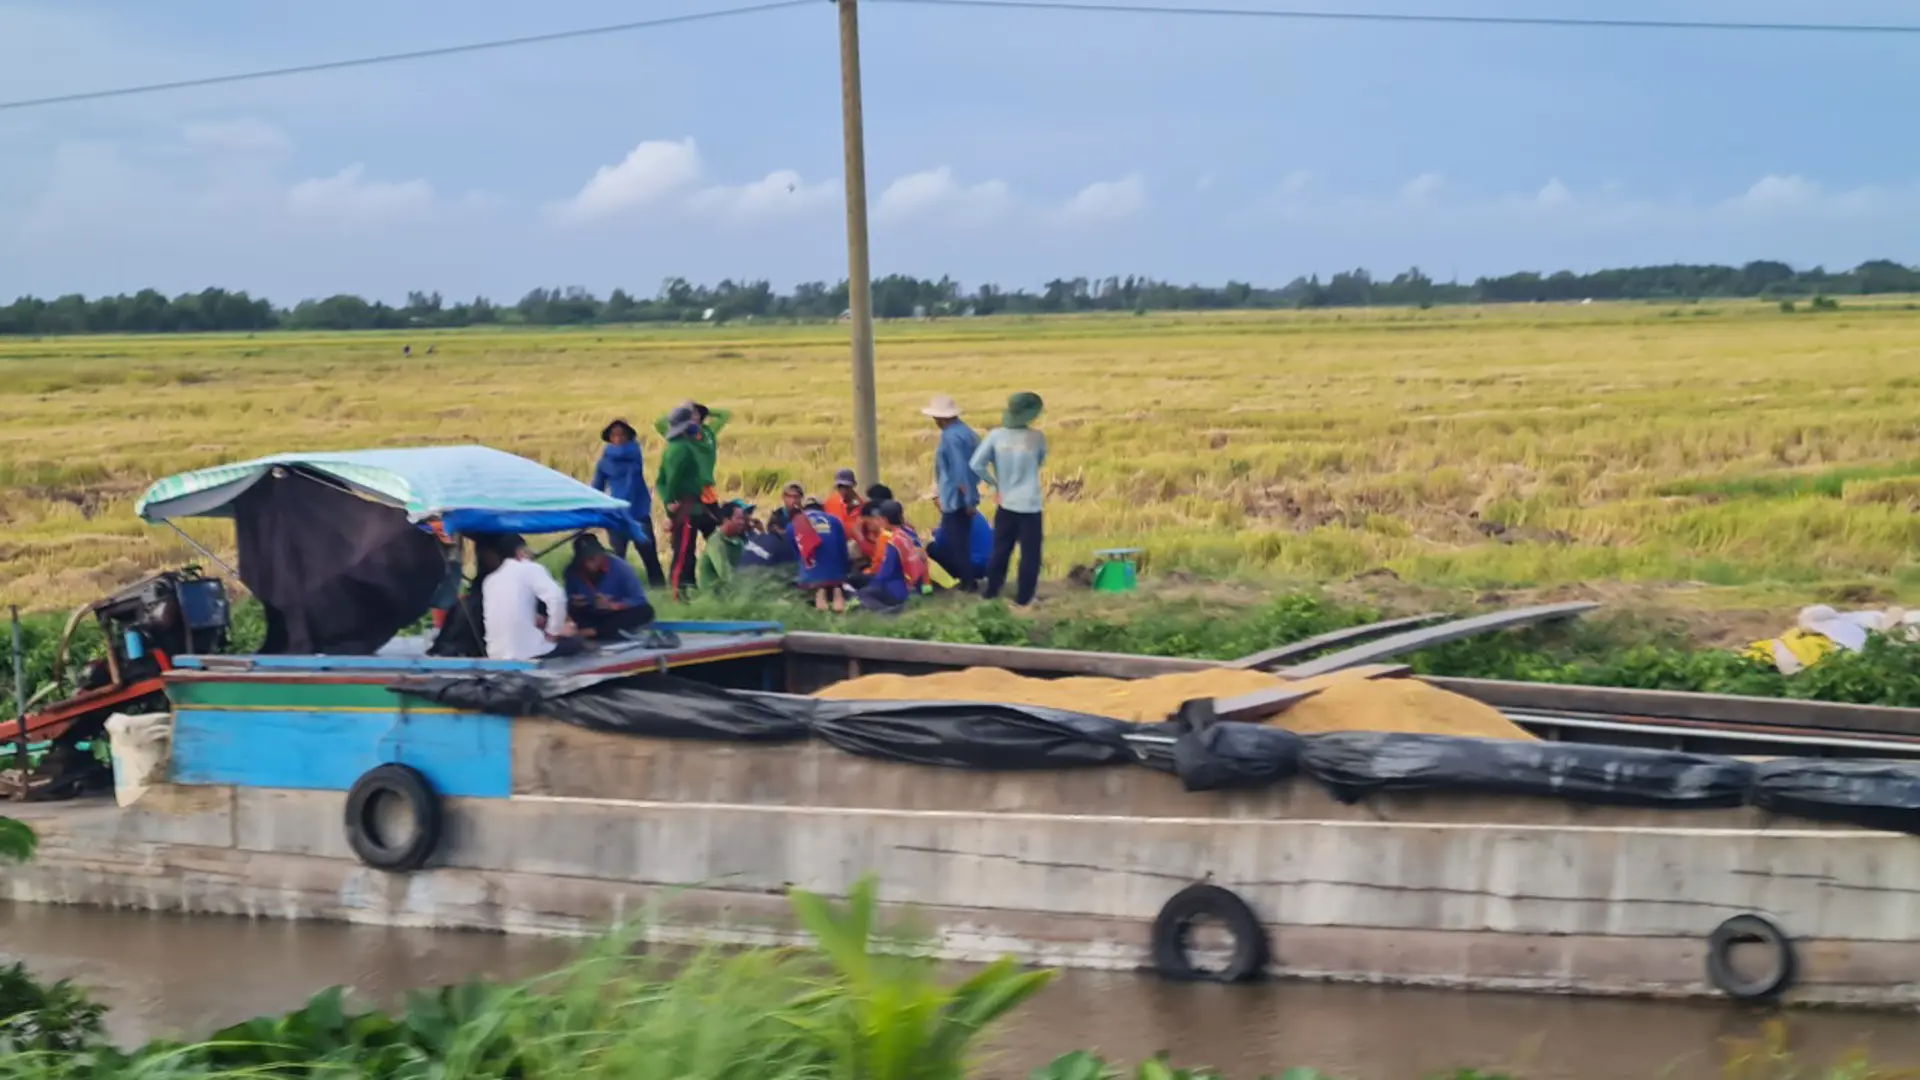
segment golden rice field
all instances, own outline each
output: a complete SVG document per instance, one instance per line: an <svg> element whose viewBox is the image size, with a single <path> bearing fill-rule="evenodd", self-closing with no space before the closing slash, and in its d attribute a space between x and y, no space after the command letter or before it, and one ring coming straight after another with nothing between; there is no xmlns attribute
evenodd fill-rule
<svg viewBox="0 0 1920 1080"><path fill-rule="evenodd" d="M935 429L916 412L932 392L952 392L984 427L1010 390L1044 394L1052 449L1048 573L1058 577L1102 546L1144 547L1150 571L1333 582L1386 568L1408 583L1474 589L1622 582L1702 584L1793 603L1824 594L1914 595L1920 577L1920 312L1899 301L1810 315L1755 303L1692 306L1614 305L950 321L882 326L879 363L885 479L904 497L928 493ZM145 485L163 474L281 450L482 441L588 477L604 421L618 414L644 422L689 395L738 413L722 441L721 486L762 496L792 477L818 488L852 458L845 329L837 326L727 327L0 340L0 601L38 610L68 605L189 553L172 534L138 524L130 507ZM221 524L196 530L215 547L231 546Z"/></svg>

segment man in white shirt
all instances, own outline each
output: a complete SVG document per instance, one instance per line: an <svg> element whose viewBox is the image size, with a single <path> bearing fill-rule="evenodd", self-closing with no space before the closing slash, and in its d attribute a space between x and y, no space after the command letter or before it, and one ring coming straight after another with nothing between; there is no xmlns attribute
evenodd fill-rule
<svg viewBox="0 0 1920 1080"><path fill-rule="evenodd" d="M584 647L567 618L566 593L546 569L536 561L522 538L510 535L498 539L499 548L507 557L482 585L484 626L489 659L525 660L578 654ZM542 622L537 604L545 604L546 616Z"/></svg>

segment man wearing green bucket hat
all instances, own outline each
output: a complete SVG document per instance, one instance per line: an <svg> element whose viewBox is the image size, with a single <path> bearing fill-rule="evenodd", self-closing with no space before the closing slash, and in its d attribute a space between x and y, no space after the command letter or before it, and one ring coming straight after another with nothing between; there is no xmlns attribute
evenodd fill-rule
<svg viewBox="0 0 1920 1080"><path fill-rule="evenodd" d="M1045 435L1031 427L1045 408L1040 395L1021 391L1010 396L1000 427L993 429L981 442L970 462L973 471L996 492L998 505L994 521L994 545L982 598L995 599L1003 589L1016 545L1021 555L1014 603L1023 607L1032 602L1037 587L1042 551L1043 520L1042 516L1043 488L1039 475L1048 454Z"/></svg>

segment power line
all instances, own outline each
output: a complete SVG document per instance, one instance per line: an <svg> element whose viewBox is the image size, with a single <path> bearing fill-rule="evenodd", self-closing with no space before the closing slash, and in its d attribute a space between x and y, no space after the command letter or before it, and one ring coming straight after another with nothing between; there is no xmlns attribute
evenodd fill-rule
<svg viewBox="0 0 1920 1080"><path fill-rule="evenodd" d="M874 0L878 3L982 9L1057 11L1085 13L1264 18L1305 21L1611 29L1756 32L1793 32L1839 34L1920 34L1920 25L1670 20L1650 19L1605 19L1541 16L1459 15L1424 13L1349 12L1325 10L1194 7L1096 2L1076 3L1065 0Z"/></svg>
<svg viewBox="0 0 1920 1080"><path fill-rule="evenodd" d="M752 5L595 27L303 65L273 69L4 102L0 102L0 111L12 110L130 96L409 61L593 37L762 13L814 3L818 0L773 0Z"/></svg>

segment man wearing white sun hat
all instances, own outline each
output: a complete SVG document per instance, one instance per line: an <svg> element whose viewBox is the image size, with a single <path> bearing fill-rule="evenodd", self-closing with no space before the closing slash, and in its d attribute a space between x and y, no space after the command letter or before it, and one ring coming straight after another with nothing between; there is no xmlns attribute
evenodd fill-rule
<svg viewBox="0 0 1920 1080"><path fill-rule="evenodd" d="M941 517L940 542L932 554L958 582L961 590L970 591L975 587L975 576L969 543L979 502L979 478L972 469L971 460L979 444L978 435L960 419L961 410L951 395L939 394L920 412L935 421L941 433L934 461L936 498Z"/></svg>

